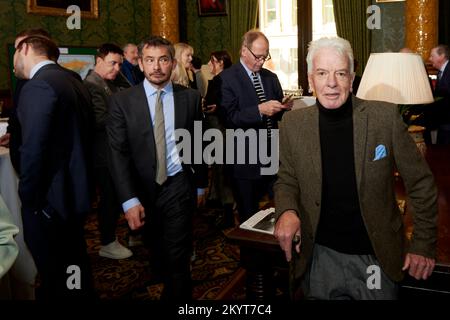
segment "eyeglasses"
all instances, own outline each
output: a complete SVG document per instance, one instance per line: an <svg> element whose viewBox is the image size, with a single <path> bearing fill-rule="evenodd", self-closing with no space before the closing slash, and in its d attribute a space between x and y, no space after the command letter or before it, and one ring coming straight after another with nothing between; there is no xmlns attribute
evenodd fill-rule
<svg viewBox="0 0 450 320"><path fill-rule="evenodd" d="M255 59L256 60L260 62L265 62L271 59L271 58L270 51L267 56L259 56L259 57L255 55L249 47L246 47L253 56Z"/></svg>
<svg viewBox="0 0 450 320"><path fill-rule="evenodd" d="M171 61L171 59L170 58L166 56L159 57L161 58L156 59L152 57L147 57L143 59L143 62L148 65L152 65L158 62L158 64L163 65L163 66L168 65Z"/></svg>

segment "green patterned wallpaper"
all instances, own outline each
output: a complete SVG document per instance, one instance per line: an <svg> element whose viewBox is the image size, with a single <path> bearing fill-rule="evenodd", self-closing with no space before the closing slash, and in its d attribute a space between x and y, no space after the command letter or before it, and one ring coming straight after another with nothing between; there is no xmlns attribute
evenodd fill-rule
<svg viewBox="0 0 450 320"><path fill-rule="evenodd" d="M226 50L230 47L230 28L228 16L214 16L198 17L197 0L186 0L187 11L187 38L189 43L194 49L194 55L195 55L201 58L204 64L208 62L211 51ZM229 11L229 2L228 4L228 13Z"/></svg>
<svg viewBox="0 0 450 320"><path fill-rule="evenodd" d="M84 46L95 47L104 42L114 42L121 45L127 42L138 42L150 33L150 23L151 19L150 6L150 0L99 0L99 19L82 19L81 30L67 30L65 17L44 16L26 13L26 0L0 0L0 46L3 54L0 50L0 90L9 88L9 74L6 47L6 43L13 43L15 34L26 28L35 27L42 27L48 30L60 45ZM187 42L194 47L194 54L200 57L205 64L208 60L211 52L230 48L230 27L229 16L198 17L197 0L184 0L186 4L186 28ZM372 52L396 51L402 47L404 42L404 2L399 2L378 4L382 11L382 29L373 31L372 46Z"/></svg>
<svg viewBox="0 0 450 320"><path fill-rule="evenodd" d="M9 89L9 74L6 47L8 43L13 43L15 35L23 29L34 27L42 27L49 31L57 43L62 46L81 46L96 47L105 42L112 42L122 45L128 42L138 42L148 34L150 30L150 0L99 0L99 19L81 19L81 30L68 30L66 26L66 17L47 16L31 14L26 13L26 0L0 0L0 46L2 47L0 55L0 90Z"/></svg>
<svg viewBox="0 0 450 320"><path fill-rule="evenodd" d="M377 3L373 0L373 3L380 6L381 12L381 29L372 31L372 52L396 52L404 47L405 39L405 2Z"/></svg>

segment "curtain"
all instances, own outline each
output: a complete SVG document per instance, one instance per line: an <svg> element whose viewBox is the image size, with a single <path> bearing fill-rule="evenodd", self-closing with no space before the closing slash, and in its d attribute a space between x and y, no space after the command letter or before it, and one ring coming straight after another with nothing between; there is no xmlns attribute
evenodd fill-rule
<svg viewBox="0 0 450 320"><path fill-rule="evenodd" d="M367 8L371 5L371 0L333 0L333 5L337 32L338 36L348 40L352 46L355 58L358 62L359 67L356 71L357 75L361 76L370 54L371 50L371 33L366 24L367 19L369 17L366 12Z"/></svg>
<svg viewBox="0 0 450 320"><path fill-rule="evenodd" d="M438 31L439 37L439 41L437 41L441 44L450 44L450 25L447 18L449 16L450 12L450 2L446 0L440 0L439 3L439 17L438 21L439 25Z"/></svg>
<svg viewBox="0 0 450 320"><path fill-rule="evenodd" d="M229 0L230 8L229 14L230 28L229 27L230 32L231 44L230 53L232 57L234 63L236 63L240 57L239 52L240 50L242 37L245 33L247 31L251 29L256 28L257 24L258 13L259 7L259 0Z"/></svg>

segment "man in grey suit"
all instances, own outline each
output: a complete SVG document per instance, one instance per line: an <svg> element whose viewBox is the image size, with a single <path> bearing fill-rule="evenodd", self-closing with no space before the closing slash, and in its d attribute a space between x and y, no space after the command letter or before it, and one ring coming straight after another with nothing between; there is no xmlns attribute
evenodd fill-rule
<svg viewBox="0 0 450 320"><path fill-rule="evenodd" d="M106 43L98 47L95 68L89 72L84 81L84 84L91 94L92 105L95 117L94 158L95 176L99 194L98 215L98 223L102 245L99 251L100 256L112 259L126 259L133 255L132 251L122 245L116 237L116 233L117 221L122 210L118 202L111 175L107 165L108 145L106 130L105 125L108 109L108 99L114 93L119 91L119 88L115 86L113 82L119 74L123 59L122 56L122 49L116 45L110 43Z"/></svg>
<svg viewBox="0 0 450 320"><path fill-rule="evenodd" d="M275 203L278 220L274 232L291 266L291 279L294 289L300 283L306 298L313 299L393 299L397 297L398 283L403 277L406 270L416 279L427 279L432 273L435 263L437 206L437 193L432 173L410 137L395 105L377 101L364 101L351 95L353 76L353 53L349 42L341 38L322 38L310 44L307 58L309 83L317 97L317 105L286 114L280 126L280 167L275 188ZM394 184L394 166L398 170L405 184L414 216L414 227L411 239L406 241L402 218L396 203Z"/></svg>
<svg viewBox="0 0 450 320"><path fill-rule="evenodd" d="M173 84L170 80L171 73L176 64L174 47L167 39L152 36L139 44L139 64L146 78L143 82L127 90L115 94L110 101L110 115L107 125L107 130L111 154L110 168L118 196L129 225L132 230L143 228L144 241L151 249L151 259L156 271L162 273L164 284L162 299L179 300L190 300L192 295L190 268L190 262L192 242L192 217L195 206L195 182L192 165L182 162L176 146L175 129L183 129L194 136L194 121L202 119L199 91Z"/></svg>

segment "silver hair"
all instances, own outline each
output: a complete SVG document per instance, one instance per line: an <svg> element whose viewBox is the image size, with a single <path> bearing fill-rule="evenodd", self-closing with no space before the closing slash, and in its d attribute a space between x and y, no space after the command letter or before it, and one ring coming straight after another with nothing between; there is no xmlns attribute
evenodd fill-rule
<svg viewBox="0 0 450 320"><path fill-rule="evenodd" d="M125 52L128 48L128 47L132 46L136 46L137 48L137 45L133 43L129 43L125 44L122 48L123 51Z"/></svg>
<svg viewBox="0 0 450 320"><path fill-rule="evenodd" d="M350 73L354 73L354 58L353 51L349 42L349 41L339 37L333 37L329 38L325 37L317 40L311 41L308 48L308 53L306 58L308 69L308 74L313 71L313 60L318 50L325 48L330 48L334 49L339 54L348 58Z"/></svg>

